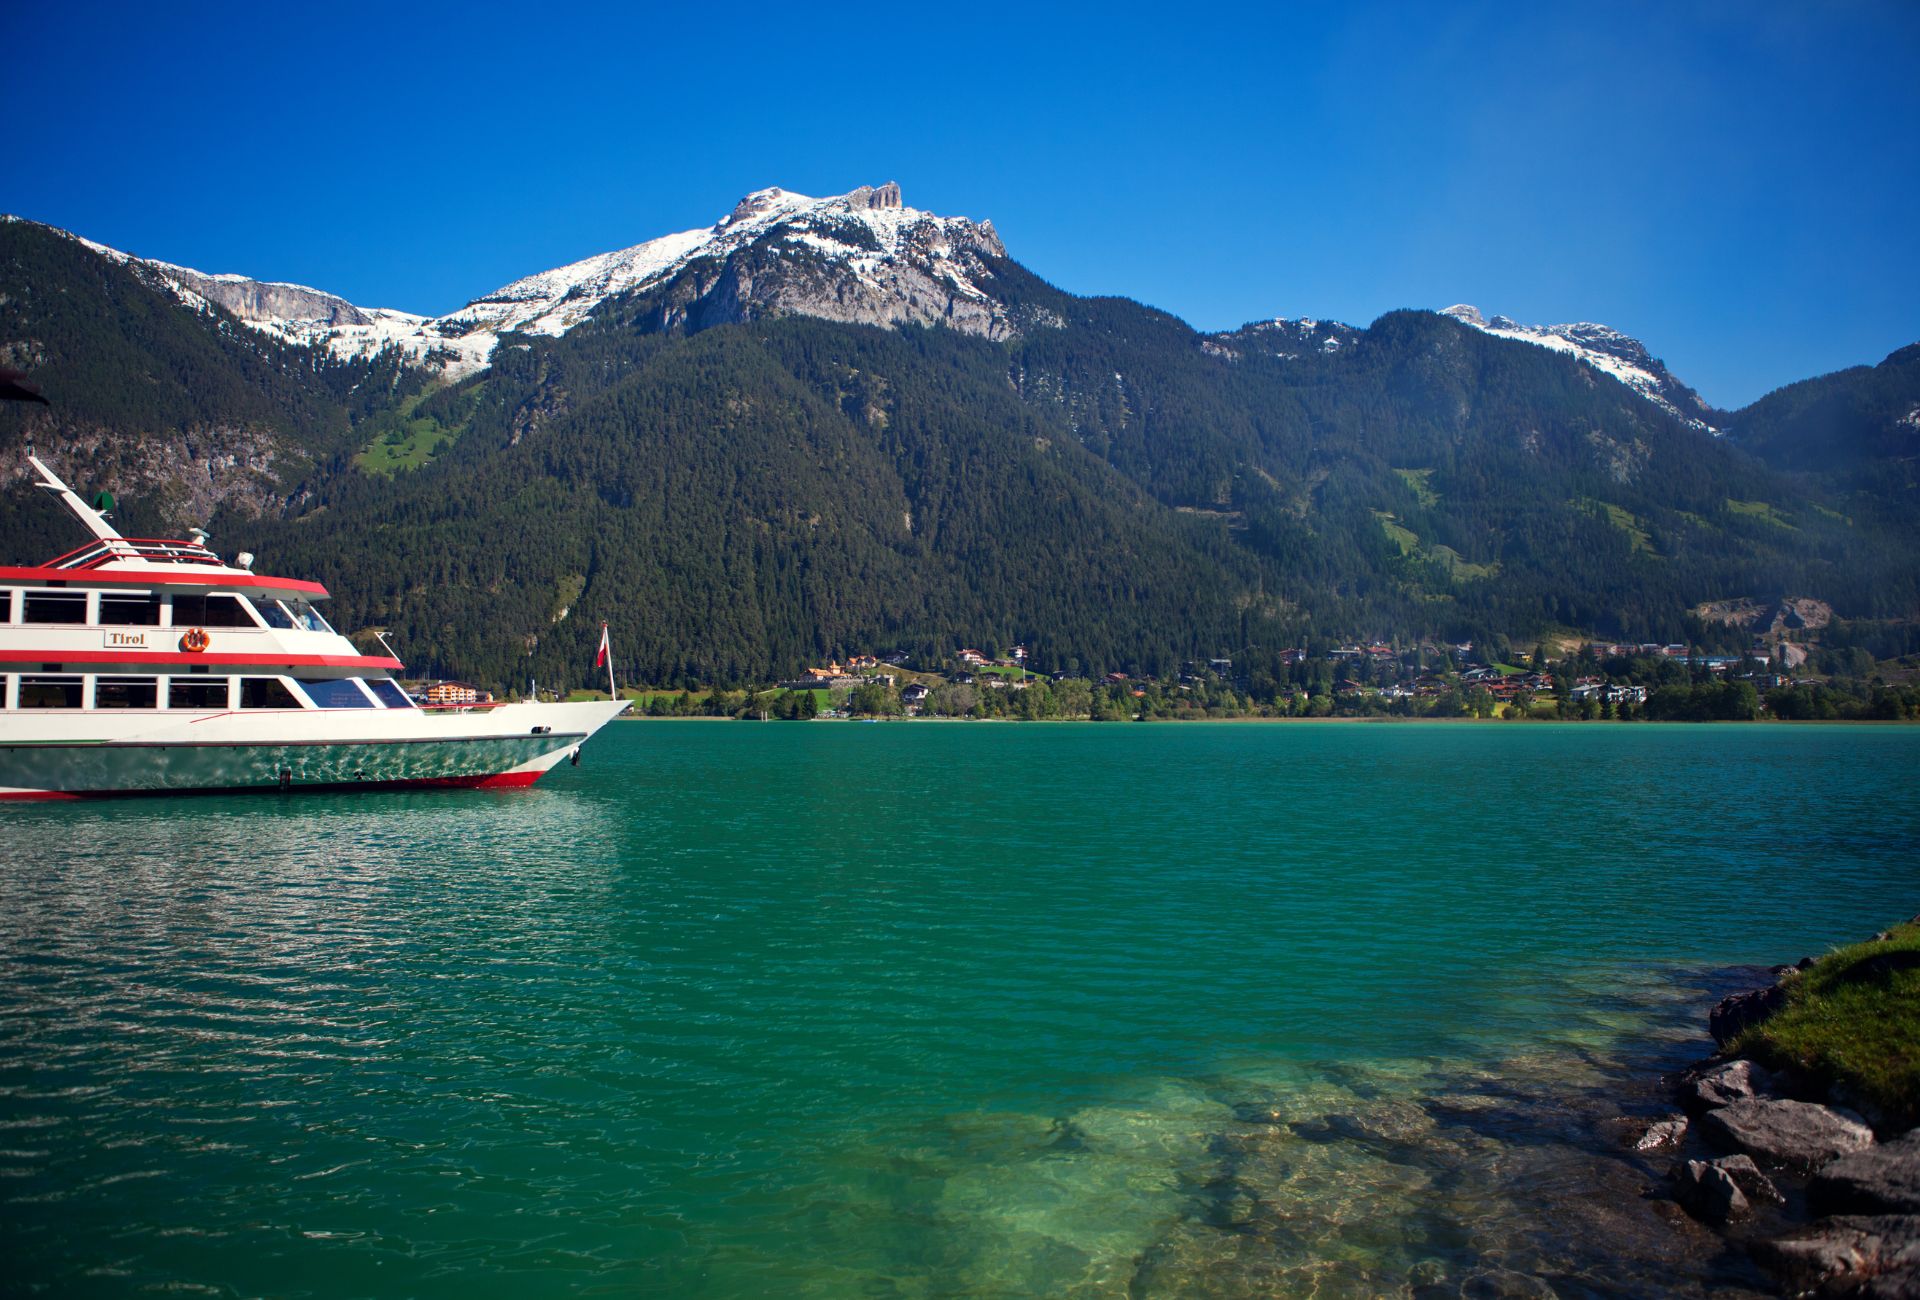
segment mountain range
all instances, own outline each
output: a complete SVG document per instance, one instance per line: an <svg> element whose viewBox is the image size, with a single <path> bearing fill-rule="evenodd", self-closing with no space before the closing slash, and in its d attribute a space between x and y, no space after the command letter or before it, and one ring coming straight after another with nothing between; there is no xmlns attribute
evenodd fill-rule
<svg viewBox="0 0 1920 1300"><path fill-rule="evenodd" d="M1139 303L1060 292L1011 257L991 224L913 210L891 183L818 200L774 188L749 194L719 222L520 279L439 318L358 306L327 292L144 260L20 218L0 223L0 363L31 372L55 405L0 414L0 443L33 439L75 478L116 491L129 529L170 531L198 523L274 568L327 580L344 624L387 628L417 669L503 682L573 676L605 617L633 672L651 681L760 679L850 651L1025 641L1050 666L1159 672L1185 658L1231 654L1259 671L1292 645L1353 635L1527 640L1558 629L1637 639L1737 635L1694 614L1705 604L1817 597L1839 613L1836 631L1902 649L1920 603L1913 464L1920 447L1920 348L1781 390L1738 412L1715 411L1632 337L1594 323L1530 327L1468 307L1390 313L1365 328L1323 320L1273 320L1208 334ZM44 503L20 492L16 454L0 470L12 490L0 540L18 561L64 548Z"/></svg>

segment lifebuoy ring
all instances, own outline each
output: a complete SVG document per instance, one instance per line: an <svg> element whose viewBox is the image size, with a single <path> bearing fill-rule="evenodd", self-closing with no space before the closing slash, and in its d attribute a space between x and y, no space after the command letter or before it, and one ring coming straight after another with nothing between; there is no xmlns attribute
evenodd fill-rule
<svg viewBox="0 0 1920 1300"><path fill-rule="evenodd" d="M209 635L204 629L195 627L187 630L183 636L180 643L182 650L191 653L198 653L203 652L208 648L210 641Z"/></svg>

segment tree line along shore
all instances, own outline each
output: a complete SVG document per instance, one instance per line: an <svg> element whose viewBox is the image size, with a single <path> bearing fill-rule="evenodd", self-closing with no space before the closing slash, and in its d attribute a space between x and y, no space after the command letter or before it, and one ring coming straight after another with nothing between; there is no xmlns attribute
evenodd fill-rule
<svg viewBox="0 0 1920 1300"><path fill-rule="evenodd" d="M1857 650L1820 652L1791 666L1753 654L1708 656L1690 647L1608 647L1583 644L1554 653L1546 644L1482 661L1469 645L1399 649L1377 643L1288 652L1278 670L1237 675L1230 659L1191 662L1165 677L1033 671L1016 656L992 660L971 649L929 665L907 656L863 656L787 682L679 688L630 687L621 693L634 701L633 716L806 720L822 718L1137 721L1223 719L1445 719L1583 721L1920 721L1920 658L1879 661ZM606 697L604 692L578 691L577 698Z"/></svg>

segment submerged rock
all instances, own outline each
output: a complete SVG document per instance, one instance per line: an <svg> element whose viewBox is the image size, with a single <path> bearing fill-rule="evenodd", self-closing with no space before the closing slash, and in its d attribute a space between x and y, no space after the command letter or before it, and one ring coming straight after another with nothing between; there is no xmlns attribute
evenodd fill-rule
<svg viewBox="0 0 1920 1300"><path fill-rule="evenodd" d="M1546 1300L1558 1294L1551 1286L1539 1278L1504 1268L1490 1268L1475 1272L1462 1281L1458 1295L1473 1300L1531 1300L1536 1297Z"/></svg>
<svg viewBox="0 0 1920 1300"><path fill-rule="evenodd" d="M1856 1119L1817 1104L1777 1099L1746 1099L1709 1111L1698 1120L1701 1133L1714 1143L1805 1174L1838 1157L1866 1149L1875 1143L1872 1130Z"/></svg>
<svg viewBox="0 0 1920 1300"><path fill-rule="evenodd" d="M1838 1159L1818 1170L1808 1187L1809 1200L1818 1212L1834 1214L1895 1214L1920 1215L1920 1129L1895 1140Z"/></svg>
<svg viewBox="0 0 1920 1300"><path fill-rule="evenodd" d="M1715 1226L1724 1225L1736 1218L1745 1216L1751 1207L1748 1199L1729 1172L1713 1163L1694 1160L1676 1164L1669 1174L1676 1200L1695 1218Z"/></svg>
<svg viewBox="0 0 1920 1300"><path fill-rule="evenodd" d="M1683 1139L1688 1127L1688 1120L1683 1116L1676 1116L1650 1123L1632 1145L1636 1151L1648 1151L1677 1144Z"/></svg>
<svg viewBox="0 0 1920 1300"><path fill-rule="evenodd" d="M1754 1252L1762 1263L1785 1278L1796 1290L1894 1300L1920 1297L1920 1217L1904 1215L1845 1216L1823 1220L1774 1240L1755 1243Z"/></svg>
<svg viewBox="0 0 1920 1300"><path fill-rule="evenodd" d="M1680 1092L1682 1101L1694 1109L1712 1109L1773 1093L1774 1078L1765 1068L1750 1060L1742 1058L1729 1061L1705 1064L1687 1071L1682 1077Z"/></svg>
<svg viewBox="0 0 1920 1300"><path fill-rule="evenodd" d="M1749 1201L1765 1201L1777 1204L1785 1204L1785 1198L1775 1185L1758 1167L1749 1155L1735 1154L1718 1158L1710 1163L1730 1176Z"/></svg>

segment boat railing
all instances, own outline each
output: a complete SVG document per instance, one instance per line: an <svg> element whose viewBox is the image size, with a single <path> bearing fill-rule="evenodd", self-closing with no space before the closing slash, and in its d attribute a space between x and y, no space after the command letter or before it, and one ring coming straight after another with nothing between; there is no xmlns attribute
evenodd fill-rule
<svg viewBox="0 0 1920 1300"><path fill-rule="evenodd" d="M112 538L96 540L47 562L45 568L78 570L89 569L133 558L168 564L194 564L227 567L219 557L204 545L184 540Z"/></svg>

